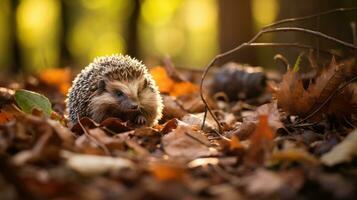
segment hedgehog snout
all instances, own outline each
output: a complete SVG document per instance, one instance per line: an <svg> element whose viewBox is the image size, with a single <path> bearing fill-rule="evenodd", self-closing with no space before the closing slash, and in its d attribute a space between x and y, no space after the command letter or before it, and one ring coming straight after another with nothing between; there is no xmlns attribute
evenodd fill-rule
<svg viewBox="0 0 357 200"><path fill-rule="evenodd" d="M139 106L136 102L132 102L129 106L130 109L135 111L138 110Z"/></svg>
<svg viewBox="0 0 357 200"><path fill-rule="evenodd" d="M129 98L126 98L124 101L123 99L120 101L119 102L124 111L130 112L134 112L139 110L139 105L137 101L136 103L136 101Z"/></svg>

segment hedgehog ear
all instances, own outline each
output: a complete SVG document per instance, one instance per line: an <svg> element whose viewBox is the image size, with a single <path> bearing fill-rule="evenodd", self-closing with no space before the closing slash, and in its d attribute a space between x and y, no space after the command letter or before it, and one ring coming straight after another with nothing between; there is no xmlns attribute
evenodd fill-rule
<svg viewBox="0 0 357 200"><path fill-rule="evenodd" d="M103 79L102 79L98 81L97 86L97 90L98 92L102 92L105 91L106 83L107 82Z"/></svg>

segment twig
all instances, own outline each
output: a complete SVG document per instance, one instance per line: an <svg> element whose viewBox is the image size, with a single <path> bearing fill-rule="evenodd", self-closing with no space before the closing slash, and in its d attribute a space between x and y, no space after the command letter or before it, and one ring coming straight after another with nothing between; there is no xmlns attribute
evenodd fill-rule
<svg viewBox="0 0 357 200"><path fill-rule="evenodd" d="M278 54L274 56L274 60L278 60L282 62L285 66L285 69L290 69L290 64L288 60L283 56L280 54Z"/></svg>
<svg viewBox="0 0 357 200"><path fill-rule="evenodd" d="M84 132L86 136L100 147L102 148L106 155L111 155L110 152L107 147L95 138L89 134L89 132L87 130L80 121L79 115L77 113L77 121L80 126Z"/></svg>
<svg viewBox="0 0 357 200"><path fill-rule="evenodd" d="M292 27L283 27L285 28L280 28L264 29L258 32L252 39L247 42L240 45L230 50L220 54L216 55L206 67L201 78L200 89L200 96L208 111L212 116L214 120L217 124L218 125L219 133L222 133L222 128L219 122L213 113L207 102L203 95L203 83L206 76L210 68L218 61L222 58L229 55L237 52L242 49L246 47L248 47L260 37L264 34L268 33L277 32L300 32L320 37L326 39L357 51L357 46L355 46L351 44L338 39L320 32L302 28Z"/></svg>
<svg viewBox="0 0 357 200"><path fill-rule="evenodd" d="M187 132L185 132L185 135L196 141L201 144L207 147L208 147L212 146L210 144L203 141Z"/></svg>
<svg viewBox="0 0 357 200"><path fill-rule="evenodd" d="M331 36L325 34L321 32L308 29L301 28L295 27L281 27L283 28L279 28L265 29L261 31L256 35L258 39L262 34L273 32L300 32L312 35L317 36L324 39L329 40L336 43L340 44L346 47L350 48L354 50L357 50L357 46L354 45L350 43L343 41ZM252 43L251 41L250 43Z"/></svg>
<svg viewBox="0 0 357 200"><path fill-rule="evenodd" d="M344 121L354 129L356 129L356 127L357 126L353 125L353 123L349 121L346 117L344 117Z"/></svg>
<svg viewBox="0 0 357 200"><path fill-rule="evenodd" d="M285 19L281 20L265 26L261 29L266 29L280 25L292 22L302 21L311 19L316 18L323 16L329 15L331 14L348 12L357 11L357 8L355 7L351 7L353 8L339 8L331 10L329 10L318 13L311 15L301 17Z"/></svg>
<svg viewBox="0 0 357 200"><path fill-rule="evenodd" d="M205 107L204 116L203 117L203 121L201 126L201 130L205 129L204 128L207 115L207 107Z"/></svg>
<svg viewBox="0 0 357 200"><path fill-rule="evenodd" d="M297 124L297 125L307 120L308 119L309 119L322 109L326 104L344 88L353 82L357 80L357 76L354 76L353 78L346 82L340 87L331 94L329 96L324 102L311 113L308 116L301 120L295 123Z"/></svg>
<svg viewBox="0 0 357 200"><path fill-rule="evenodd" d="M356 22L351 22L350 25L352 30L353 44L356 45L357 45L357 35L356 31L357 33L356 26Z"/></svg>
<svg viewBox="0 0 357 200"><path fill-rule="evenodd" d="M271 47L293 47L303 49L312 49L316 51L318 50L316 47L311 46L297 43L251 43L250 46L254 46ZM331 52L327 50L320 50L319 48L319 51L320 51L326 54L336 56L334 57L339 57L341 56L333 52Z"/></svg>

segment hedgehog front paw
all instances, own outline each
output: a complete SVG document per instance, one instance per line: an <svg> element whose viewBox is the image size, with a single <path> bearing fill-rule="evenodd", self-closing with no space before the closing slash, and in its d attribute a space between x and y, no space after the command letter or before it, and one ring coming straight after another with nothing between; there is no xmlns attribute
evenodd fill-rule
<svg viewBox="0 0 357 200"><path fill-rule="evenodd" d="M135 120L135 123L138 125L145 125L147 123L147 119L142 115L138 115Z"/></svg>

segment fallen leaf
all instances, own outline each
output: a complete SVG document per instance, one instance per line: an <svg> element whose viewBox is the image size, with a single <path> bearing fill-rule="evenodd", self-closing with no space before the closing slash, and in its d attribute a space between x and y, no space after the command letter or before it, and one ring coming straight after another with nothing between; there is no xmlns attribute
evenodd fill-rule
<svg viewBox="0 0 357 200"><path fill-rule="evenodd" d="M256 111L252 113L252 115L247 116L244 118L244 122L252 122L256 124L258 124L260 117L260 116L264 115L267 116L269 126L275 129L276 130L280 128L284 127L284 126L280 119L280 114L277 107L277 103L274 101L271 103L265 104L258 107L257 107Z"/></svg>
<svg viewBox="0 0 357 200"><path fill-rule="evenodd" d="M217 158L199 158L195 159L189 162L188 165L189 168L193 168L203 166L213 165L217 165L219 163L219 159Z"/></svg>
<svg viewBox="0 0 357 200"><path fill-rule="evenodd" d="M311 121L318 121L324 114L333 115L338 118L350 118L350 115L357 111L357 94L351 85L340 91L322 108L317 112L314 111L329 98L346 80L349 75L345 73L349 66L345 66L336 62L335 58L332 58L330 64L316 76L315 81L310 83L307 89L304 89L301 75L293 70L288 70L284 76L282 81L274 92L279 107L285 112L290 115L297 115L301 117L305 117L315 112L309 119Z"/></svg>
<svg viewBox="0 0 357 200"><path fill-rule="evenodd" d="M268 157L271 153L273 145L273 140L275 136L274 132L272 130L268 124L268 117L265 115L261 115L259 118L259 122L256 128L250 137L250 145L247 151L247 154L245 160L245 164L253 166L262 165L263 165Z"/></svg>
<svg viewBox="0 0 357 200"><path fill-rule="evenodd" d="M163 119L166 120L170 120L173 118L179 118L179 119L188 113L187 111L182 108L182 107L177 101L175 97L164 95L163 96L162 94L164 107L163 112Z"/></svg>
<svg viewBox="0 0 357 200"><path fill-rule="evenodd" d="M132 130L133 129L129 127L118 118L109 117L100 123L100 126L110 130L112 132L117 134L120 133Z"/></svg>
<svg viewBox="0 0 357 200"><path fill-rule="evenodd" d="M67 161L66 163L68 167L84 175L92 176L114 171L118 171L122 169L130 168L134 168L134 163L131 161L127 159L116 157L111 157L91 155L79 154L72 153L67 151L63 151L61 156L68 160Z"/></svg>
<svg viewBox="0 0 357 200"><path fill-rule="evenodd" d="M231 137L230 146L230 150L240 149L244 149L244 145L242 145L238 137L234 135Z"/></svg>
<svg viewBox="0 0 357 200"><path fill-rule="evenodd" d="M152 74L153 78L157 84L161 93L164 93L169 94L172 96L178 96L196 92L198 91L198 87L197 85L187 81L176 81L170 78L167 72L163 67L158 66L151 69L150 72Z"/></svg>
<svg viewBox="0 0 357 200"><path fill-rule="evenodd" d="M44 96L40 94L31 91L20 89L22 90L17 90L15 93L15 98L16 102L24 112L31 114L33 109L35 108L40 110L48 117L50 117L52 112L51 104L49 100Z"/></svg>
<svg viewBox="0 0 357 200"><path fill-rule="evenodd" d="M287 149L280 151L274 152L271 156L271 160L276 161L287 161L291 162L293 161L300 162L312 165L318 165L319 163L319 161L312 155L306 151L302 149L290 148L291 149Z"/></svg>
<svg viewBox="0 0 357 200"><path fill-rule="evenodd" d="M39 79L46 83L47 84L55 86L60 90L63 95L66 95L71 85L71 72L69 68L53 68L42 71L39 75Z"/></svg>
<svg viewBox="0 0 357 200"><path fill-rule="evenodd" d="M192 93L198 92L198 85L194 84L190 82L179 82L174 84L172 90L171 88L170 95L173 96L177 96L184 95Z"/></svg>
<svg viewBox="0 0 357 200"><path fill-rule="evenodd" d="M252 175L246 178L245 180L247 183L246 189L248 193L256 195L270 195L277 192L284 184L284 182L282 178L276 173L263 169L259 169Z"/></svg>
<svg viewBox="0 0 357 200"><path fill-rule="evenodd" d="M181 120L186 123L197 128L199 128L202 126L204 117L204 113L199 113L197 114L187 114L184 116L183 116ZM207 131L218 130L218 128L217 124L209 113L206 116L206 118L204 126L204 131Z"/></svg>
<svg viewBox="0 0 357 200"><path fill-rule="evenodd" d="M326 165L329 166L333 166L342 163L349 162L351 161L353 157L357 156L357 130L354 130L340 143L335 146L332 150L325 154L321 157L321 162Z"/></svg>
<svg viewBox="0 0 357 200"><path fill-rule="evenodd" d="M162 137L162 141L163 147L166 153L170 156L190 160L200 157L213 155L218 154L216 150L208 147L209 143L208 139L202 132L187 125L179 125L178 127L169 133Z"/></svg>
<svg viewBox="0 0 357 200"><path fill-rule="evenodd" d="M170 93L172 88L174 84L174 82L168 75L164 68L158 66L153 68L152 69L151 67L150 72L157 85L158 86L161 93L165 93L169 94Z"/></svg>
<svg viewBox="0 0 357 200"><path fill-rule="evenodd" d="M155 178L161 181L174 180L182 181L184 179L185 175L185 168L179 164L168 163L158 162L154 162L150 164L150 170L152 174L153 174Z"/></svg>
<svg viewBox="0 0 357 200"><path fill-rule="evenodd" d="M3 112L0 110L0 125L2 125L12 120L13 118L14 120L14 117L11 113Z"/></svg>

